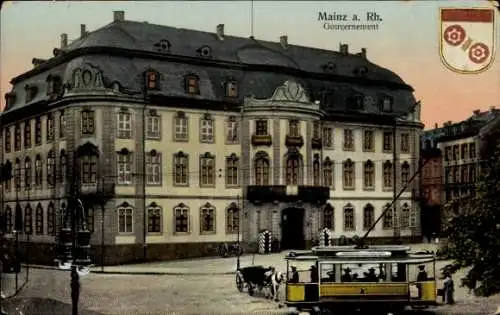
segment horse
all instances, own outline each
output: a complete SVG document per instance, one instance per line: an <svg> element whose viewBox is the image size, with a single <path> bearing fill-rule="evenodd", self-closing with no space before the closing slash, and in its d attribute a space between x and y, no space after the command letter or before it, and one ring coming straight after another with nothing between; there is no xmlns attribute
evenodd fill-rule
<svg viewBox="0 0 500 315"><path fill-rule="evenodd" d="M278 271L273 267L272 266L268 272L266 272L266 298L273 299L274 301L278 301L279 299L279 295L278 295L281 284L284 280L285 278L283 274L279 271Z"/></svg>

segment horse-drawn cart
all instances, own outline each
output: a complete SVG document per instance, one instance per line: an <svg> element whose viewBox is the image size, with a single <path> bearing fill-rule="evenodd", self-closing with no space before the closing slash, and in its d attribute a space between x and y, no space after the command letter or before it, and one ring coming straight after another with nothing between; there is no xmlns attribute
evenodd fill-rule
<svg viewBox="0 0 500 315"><path fill-rule="evenodd" d="M239 291L243 292L246 287L250 296L254 294L256 287L261 293L268 284L267 282L268 278L265 273L271 270L262 266L250 266L248 267L240 268L236 273L236 285Z"/></svg>

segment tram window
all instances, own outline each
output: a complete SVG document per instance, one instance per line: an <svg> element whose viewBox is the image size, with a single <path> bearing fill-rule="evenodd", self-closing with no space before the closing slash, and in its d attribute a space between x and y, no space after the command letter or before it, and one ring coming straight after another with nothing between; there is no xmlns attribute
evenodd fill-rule
<svg viewBox="0 0 500 315"><path fill-rule="evenodd" d="M380 264L374 263L369 264L342 264L342 270L341 282L377 282L386 281L386 265L381 263Z"/></svg>
<svg viewBox="0 0 500 315"><path fill-rule="evenodd" d="M392 264L392 269L391 267L392 273L392 275L391 280L394 282L405 282L407 277L406 270L406 264L400 263L398 264Z"/></svg>
<svg viewBox="0 0 500 315"><path fill-rule="evenodd" d="M320 263L320 276L321 282L335 282L335 264L326 263L322 263L321 265Z"/></svg>

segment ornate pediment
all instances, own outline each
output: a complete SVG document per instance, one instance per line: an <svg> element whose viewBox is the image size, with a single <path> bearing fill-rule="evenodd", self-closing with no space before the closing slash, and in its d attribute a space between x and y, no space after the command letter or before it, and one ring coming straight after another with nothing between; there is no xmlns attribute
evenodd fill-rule
<svg viewBox="0 0 500 315"><path fill-rule="evenodd" d="M307 93L303 87L295 81L291 80L286 80L284 84L276 89L271 98L271 100L276 101L285 101L303 103L311 103L310 99L308 98Z"/></svg>
<svg viewBox="0 0 500 315"><path fill-rule="evenodd" d="M105 89L103 81L102 71L100 69L89 64L86 64L81 67L77 68L73 71L70 85L72 89L84 89L88 90L101 89Z"/></svg>

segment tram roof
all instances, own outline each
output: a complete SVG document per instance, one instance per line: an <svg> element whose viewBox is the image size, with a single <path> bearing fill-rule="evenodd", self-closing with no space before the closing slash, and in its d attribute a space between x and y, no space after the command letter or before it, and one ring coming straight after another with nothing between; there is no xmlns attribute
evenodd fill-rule
<svg viewBox="0 0 500 315"><path fill-rule="evenodd" d="M402 245L371 245L361 248L354 245L346 245L344 246L317 246L312 248L312 252L319 254L325 253L348 252L366 251L371 252L379 252L377 251L384 252L406 252L410 251L410 246Z"/></svg>
<svg viewBox="0 0 500 315"><path fill-rule="evenodd" d="M414 264L431 262L435 260L435 256L432 254L416 254L410 253L404 256L392 255L379 256L379 255L368 255L342 256L333 255L329 256L321 256L315 255L311 252L306 253L290 253L284 258L291 261L326 261L338 264L345 263L350 263L348 264L357 263L361 264L368 263L397 263Z"/></svg>

